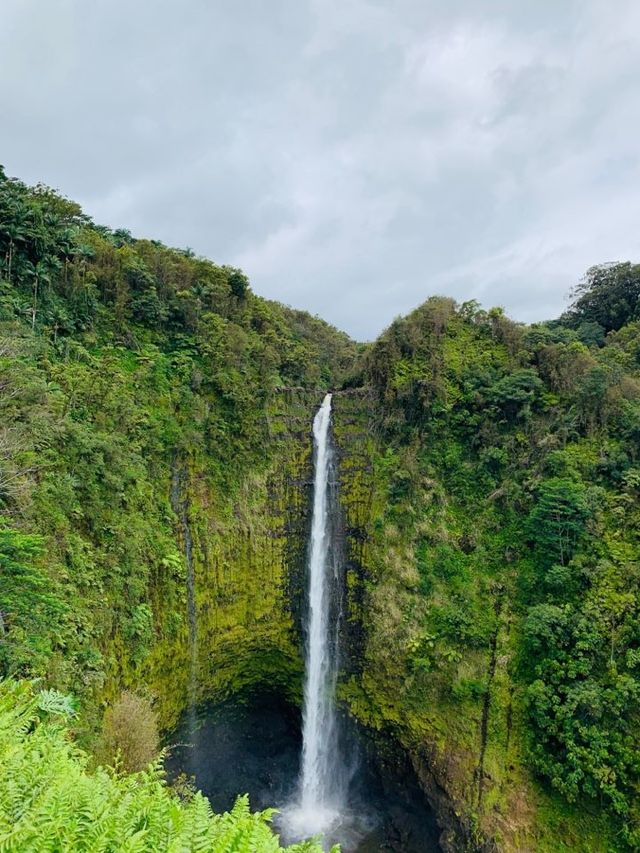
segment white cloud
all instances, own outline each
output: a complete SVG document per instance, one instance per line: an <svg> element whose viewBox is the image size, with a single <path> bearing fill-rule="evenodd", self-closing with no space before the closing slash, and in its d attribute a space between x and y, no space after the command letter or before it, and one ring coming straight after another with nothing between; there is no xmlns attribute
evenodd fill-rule
<svg viewBox="0 0 640 853"><path fill-rule="evenodd" d="M442 0L312 0L233 3L187 0L182 4L114 0L6 0L0 44L5 69L0 84L5 165L9 171L31 181L45 180L80 200L97 220L194 249L219 261L243 264L258 292L318 312L360 337L368 337L435 291L505 305L515 317L529 320L557 314L565 305L565 294L591 263L640 255L637 139L640 128L640 6L631 0L579 0L515 4L500 0L451 4Z"/></svg>

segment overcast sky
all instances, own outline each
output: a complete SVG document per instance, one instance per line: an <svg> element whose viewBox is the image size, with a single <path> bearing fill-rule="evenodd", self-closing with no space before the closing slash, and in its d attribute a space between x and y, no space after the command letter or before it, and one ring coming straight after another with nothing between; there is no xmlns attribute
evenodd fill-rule
<svg viewBox="0 0 640 853"><path fill-rule="evenodd" d="M317 313L361 339L373 337L394 318L436 292L505 307L514 318L527 321L555 316L566 306L566 294L589 265L603 261L640 258L640 3L633 0L244 0L3 0L0 27L0 158L9 173L30 182L42 180L78 201L96 221L192 249L219 262L243 266L256 292Z"/></svg>

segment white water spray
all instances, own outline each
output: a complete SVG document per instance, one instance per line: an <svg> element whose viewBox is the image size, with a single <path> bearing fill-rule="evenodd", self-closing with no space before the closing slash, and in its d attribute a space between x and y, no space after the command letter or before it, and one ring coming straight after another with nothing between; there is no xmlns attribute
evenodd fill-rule
<svg viewBox="0 0 640 853"><path fill-rule="evenodd" d="M338 752L336 715L334 702L337 670L335 628L331 623L331 600L332 580L335 569L331 556L331 524L328 492L332 467L332 450L330 436L331 394L327 394L313 421L315 467L312 521L308 569L308 617L306 659L306 677L304 691L302 764L297 803L285 811L284 817L290 831L299 837L330 831L343 815L346 782L344 769Z"/></svg>

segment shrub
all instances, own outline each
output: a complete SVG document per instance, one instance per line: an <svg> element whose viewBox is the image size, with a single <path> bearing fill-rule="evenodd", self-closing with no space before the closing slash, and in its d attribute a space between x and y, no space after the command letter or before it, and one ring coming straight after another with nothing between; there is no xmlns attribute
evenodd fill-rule
<svg viewBox="0 0 640 853"><path fill-rule="evenodd" d="M149 700L133 692L123 692L117 701L106 711L103 722L102 741L100 756L107 763L112 763L117 759L126 772L135 772L142 770L157 758L159 751L159 737L156 717Z"/></svg>

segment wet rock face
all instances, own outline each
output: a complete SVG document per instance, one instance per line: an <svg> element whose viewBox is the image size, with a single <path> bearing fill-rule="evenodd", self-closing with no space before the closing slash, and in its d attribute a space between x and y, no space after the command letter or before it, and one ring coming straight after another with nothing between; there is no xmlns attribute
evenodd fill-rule
<svg viewBox="0 0 640 853"><path fill-rule="evenodd" d="M352 390L335 393L334 398L333 434L337 460L337 494L341 515L337 526L341 550L344 560L345 584L345 616L343 635L343 677L361 675L364 662L366 635L365 621L366 599L366 584L373 578L369 568L369 553L370 534L375 508L375 496L373 477L374 430L372 420L372 402L367 392Z"/></svg>
<svg viewBox="0 0 640 853"><path fill-rule="evenodd" d="M434 749L417 747L410 753L410 761L422 790L432 805L442 829L439 840L443 853L460 853L460 851L475 851L475 853L497 853L499 848L492 840L482 838L473 823L465 813L458 810L446 786L448 770Z"/></svg>
<svg viewBox="0 0 640 853"><path fill-rule="evenodd" d="M249 793L252 808L281 807L288 802L294 791L299 771L301 739L299 710L277 694L261 692L245 696L242 702L230 700L220 704L203 705L198 710L194 732L192 718L188 715L167 739L171 749L167 764L170 779L184 774L194 777L198 786L209 798L215 811L224 811L231 807L239 791ZM345 853L441 853L438 838L440 831L416 776L402 751L379 739L375 739L351 721L344 721L343 737L348 741L354 756L356 778L350 808L362 812L362 819L355 833L352 827L347 835L335 834Z"/></svg>
<svg viewBox="0 0 640 853"><path fill-rule="evenodd" d="M161 636L145 664L144 679L156 693L161 724L169 729L189 702L230 696L259 684L273 684L294 702L300 697L302 673L302 634L304 575L312 473L311 420L322 394L294 389L275 396L267 413L269 439L262 470L248 472L241 488L232 495L222 493L211 478L206 457L175 457L172 481L168 484L169 502L174 511L176 543L187 567L181 590L160 577L154 594L161 604L167 600L180 601L186 617L178 636Z"/></svg>

